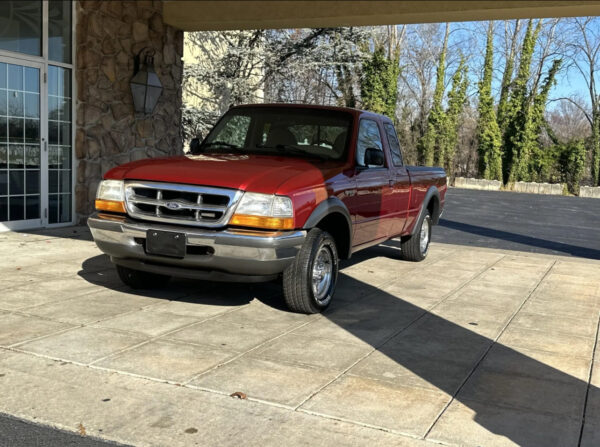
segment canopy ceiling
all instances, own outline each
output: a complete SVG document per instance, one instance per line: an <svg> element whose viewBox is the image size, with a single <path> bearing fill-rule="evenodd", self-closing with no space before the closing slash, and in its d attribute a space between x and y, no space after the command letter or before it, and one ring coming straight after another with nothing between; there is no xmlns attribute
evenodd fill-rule
<svg viewBox="0 0 600 447"><path fill-rule="evenodd" d="M508 1L502 0L490 1L486 0L474 1L381 1L377 0L365 1L326 1L322 0L306 1L280 0L276 1L234 0L193 1L166 0L162 3L165 23L186 31L217 30L290 28L380 25L458 21L492 20L526 18L587 16L600 15L600 1L580 1L576 0L556 1Z"/></svg>

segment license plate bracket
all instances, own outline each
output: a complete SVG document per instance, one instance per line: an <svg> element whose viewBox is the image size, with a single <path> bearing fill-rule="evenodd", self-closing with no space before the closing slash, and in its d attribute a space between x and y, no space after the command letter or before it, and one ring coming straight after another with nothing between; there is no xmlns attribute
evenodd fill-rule
<svg viewBox="0 0 600 447"><path fill-rule="evenodd" d="M153 230L147 230L146 237L146 254L178 258L184 258L186 253L186 237L184 233L180 233L167 231Z"/></svg>

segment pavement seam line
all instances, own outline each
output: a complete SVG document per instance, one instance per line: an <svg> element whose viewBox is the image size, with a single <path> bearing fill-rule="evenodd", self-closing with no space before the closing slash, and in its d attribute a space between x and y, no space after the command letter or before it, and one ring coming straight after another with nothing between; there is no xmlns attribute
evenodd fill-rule
<svg viewBox="0 0 600 447"><path fill-rule="evenodd" d="M247 304L232 308L224 312L209 316L203 319L189 323L158 335L149 338L143 342L123 349L110 354L89 364L89 365L106 359L114 355L117 355L127 351L168 336L179 331L196 325L200 325L206 322L234 312L240 311L250 305L248 302ZM93 322L88 324L95 324L121 316L140 311L144 311L148 308L166 304L163 302L154 303L120 314ZM188 342L181 340L165 338L166 341L170 341L186 345L199 346L212 349L216 348L211 346ZM111 330L129 335L135 335L139 336L141 334L131 331L110 328L89 326L100 329ZM192 294L186 294L172 300L168 300L168 302L179 302L179 299L189 298ZM273 296L268 294L267 298Z"/></svg>
<svg viewBox="0 0 600 447"><path fill-rule="evenodd" d="M270 405L279 406L279 404L274 403L266 401L262 401L258 399L252 399L252 400ZM346 303L349 305L353 303L368 297L369 296L373 294L368 294L350 303ZM432 306L429 307L432 308L440 304L447 299L447 296L446 296L439 302ZM378 287L384 286L388 284L392 283L397 280L390 280L392 281L385 282L379 285ZM297 329L296 327L285 333L280 335L281 336L285 335L290 332ZM318 319L313 320L315 321L309 321L304 324L311 324L316 321L318 321ZM166 382L163 380L158 380L150 378L146 379L153 380L160 382ZM214 390L212 392L225 395L227 393L222 393L218 391ZM195 322L190 325L199 324L207 320L202 320L204 321L196 322ZM202 389L201 388L190 385L189 388L200 389ZM162 334L159 336L156 337L158 338L164 336L169 333ZM104 369L104 368L96 366L93 367L99 369ZM214 316L216 317L220 316L225 314L225 313ZM121 373L129 375L133 375L132 374L121 372ZM469 282L475 278L471 278L465 285ZM182 330L181 329L183 328L179 328L175 330L174 331ZM433 442L435 441L429 440L424 440L429 442ZM453 292L450 292L449 296L451 296ZM241 309L247 306L244 306L239 309ZM106 318L108 319L113 318L115 317L109 317L111 318ZM268 339L265 343L269 342L269 340ZM308 409L305 412L309 413ZM130 312L134 312L137 310L134 310ZM248 351L246 352L252 352L252 350ZM284 408L290 408L285 406L284 406ZM82 364L81 366L87 366ZM362 425L359 422L358 425ZM62 359L56 359L59 360L64 360ZM298 328L302 326L303 325L299 326L298 327ZM115 371L113 370L108 370L111 371ZM145 377L143 376L138 376L141 377ZM103 320L99 320L97 321L101 321ZM74 363L76 362L72 362L70 363ZM384 429L384 431L388 431L386 430ZM447 255L450 256L450 254ZM334 419L336 418L331 418Z"/></svg>
<svg viewBox="0 0 600 447"><path fill-rule="evenodd" d="M157 305L162 303L152 303L128 311L108 317L99 319L84 323L73 323L68 321L56 319L40 315L29 313L23 310L16 310L12 313L19 315L28 317L32 317L40 319L47 321L64 323L69 324L73 324L85 326L87 325L96 324L96 323L109 320L118 316L124 315L145 309L145 308ZM56 302L48 303L46 304L52 304L54 303L65 302L61 300ZM80 298L79 296L74 298Z"/></svg>
<svg viewBox="0 0 600 447"><path fill-rule="evenodd" d="M96 328L93 325L103 321L109 320L118 316L124 315L140 311L144 309L162 303L154 303L138 308L113 316L86 323L74 323L52 319L47 317L30 314L20 311L15 311L12 313L20 316L38 318L45 321L62 323L63 324L70 324L71 327L62 329L46 334L9 345L9 347L16 347L34 341L40 340L69 331L86 327ZM139 335L139 333L115 330L122 333ZM103 329L111 329L109 328L100 328Z"/></svg>
<svg viewBox="0 0 600 447"><path fill-rule="evenodd" d="M365 299L375 295L382 289L380 288L386 287L396 282L401 280L401 278L395 278L388 281L383 282L378 285L373 287L378 289L377 291L371 292L364 295L339 307L341 309L357 303ZM455 249L441 258L431 263L430 265L434 265L439 262L443 261L456 251ZM314 324L323 319L328 319L328 317L321 313L318 318L307 324ZM416 264L415 266L402 273L410 273L417 270L419 268ZM323 340L336 341L341 341L337 339L324 337ZM357 346L363 346L359 343L345 342Z"/></svg>
<svg viewBox="0 0 600 447"><path fill-rule="evenodd" d="M178 382L164 379L160 379L133 373L117 371L111 369L98 366L89 366L78 362L66 361L68 363L77 366L96 370L109 373L118 373L126 376L162 384L178 386L186 388L195 391L205 392L228 398L230 397L229 393L217 390L190 385L184 385ZM413 435L393 430L348 419L340 418L314 412L306 410L305 413L311 416L340 421L365 428L386 432L398 437L414 439L418 439ZM248 397L247 400L251 402L262 404L272 407L290 411L293 411L293 407L269 401ZM35 357L56 361L63 361L65 360L45 355L25 352L21 352L17 350L2 348L8 351L14 351L23 354L31 354ZM449 445L442 442L427 440L423 440L431 444L444 445ZM20 418L31 423L36 423L36 421L30 421L27 415L21 415ZM63 427L63 425L49 422L43 425ZM65 428L67 431L71 428Z"/></svg>
<svg viewBox="0 0 600 447"><path fill-rule="evenodd" d="M263 342L244 352L239 355L232 358L203 372L196 375L184 383L186 386L194 380L201 376L209 373L238 359L246 355L251 353L267 344L272 342L301 328L314 323L326 317L321 314L312 321L308 321L292 328L274 337ZM340 308L346 307L378 292L372 292L361 297L357 300L346 303ZM377 288L385 286L399 279L396 278L382 283L377 286ZM432 263L432 265L450 256L452 254L452 250L440 259ZM417 266L416 266L408 271L416 270ZM300 365L303 366L314 366L312 365ZM297 408L292 407L295 411ZM295 364L294 362L290 362Z"/></svg>
<svg viewBox="0 0 600 447"><path fill-rule="evenodd" d="M411 321L405 326L392 334L384 340L375 346L366 354L357 360L343 371L337 376L310 395L295 408L296 411L307 411L301 408L301 407L316 395L335 382L347 374L348 371L356 365L370 356L391 340L415 324L420 320L431 313L433 309L464 288L474 280L484 273L503 259L506 256L501 256L501 257L477 272L469 280L453 289L445 295L436 303L426 308L424 308L422 313Z"/></svg>
<svg viewBox="0 0 600 447"><path fill-rule="evenodd" d="M334 416L324 413L317 412L310 410L300 410L302 413L317 417L343 422L358 426L365 428L376 430L392 434L396 436L417 440L431 444L452 446L456 444L448 444L444 442L433 440L423 439L416 435L398 430L388 428L381 426L375 425L341 417Z"/></svg>
<svg viewBox="0 0 600 447"><path fill-rule="evenodd" d="M71 330L77 329L83 327L83 325L78 325L70 327L61 329L56 331L36 337L22 341L14 343L10 345L5 345L5 347L10 348L15 348L21 345L31 342L41 340L45 338L67 332ZM52 321L54 320L49 320Z"/></svg>
<svg viewBox="0 0 600 447"><path fill-rule="evenodd" d="M93 366L95 364L112 357L115 357L123 353L140 347L150 343L156 341L162 337L166 336L170 334L194 325L203 323L210 320L214 319L226 314L232 313L239 310L245 307L244 305L240 308L234 308L219 314L213 315L202 320L193 322L182 326L167 332L147 339L139 343L122 349L111 353L105 356L88 363L88 366Z"/></svg>
<svg viewBox="0 0 600 447"><path fill-rule="evenodd" d="M596 332L596 339L594 344L590 366L589 371L588 380L582 413L581 424L578 442L577 446L580 447L583 437L585 427L587 408L588 401L590 390L592 386L591 383L594 371L595 355L596 351L598 347L598 339L600 336L600 311L598 314L598 320Z"/></svg>
<svg viewBox="0 0 600 447"><path fill-rule="evenodd" d="M59 299L51 301L44 303L27 306L21 308L13 309L15 311L24 311L32 309L46 305L59 303L63 303L67 301L73 300L97 293L101 293L103 291L95 291L95 287L98 287L98 285L92 285L89 291L69 297L70 298ZM118 291L122 291L117 289L116 289Z"/></svg>
<svg viewBox="0 0 600 447"><path fill-rule="evenodd" d="M225 361L191 377L191 378L182 383L184 386L188 386L191 382L204 375L209 373L230 363L246 355L251 353L267 344L280 338L310 323L312 323L308 321L291 328L274 337L264 341L253 347Z"/></svg>
<svg viewBox="0 0 600 447"><path fill-rule="evenodd" d="M484 351L479 359L458 387L447 404L442 409L427 430L423 436L425 440L445 412L455 400L457 396L472 376L491 350L497 343L499 339L504 333L510 324L539 287L555 265L556 265L557 259L549 266L536 285L527 295L509 319L500 330L498 334Z"/></svg>

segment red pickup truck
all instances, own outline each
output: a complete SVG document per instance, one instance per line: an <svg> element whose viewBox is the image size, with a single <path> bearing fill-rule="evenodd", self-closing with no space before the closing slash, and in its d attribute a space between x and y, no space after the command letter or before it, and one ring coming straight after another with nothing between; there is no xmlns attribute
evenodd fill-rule
<svg viewBox="0 0 600 447"><path fill-rule="evenodd" d="M283 275L283 294L288 307L295 312L315 313L327 308L334 294L340 259L348 259L354 252L392 238L400 238L402 258L418 262L427 256L432 226L437 223L443 208L446 189L446 175L442 168L412 167L404 164L397 135L391 120L384 116L348 108L300 105L262 105L233 106L219 121L202 142L193 139L190 153L180 156L131 162L110 170L99 185L95 205L97 212L87 220L97 246L110 257L124 283L134 288L155 287L165 283L171 276L221 281L268 281Z"/></svg>

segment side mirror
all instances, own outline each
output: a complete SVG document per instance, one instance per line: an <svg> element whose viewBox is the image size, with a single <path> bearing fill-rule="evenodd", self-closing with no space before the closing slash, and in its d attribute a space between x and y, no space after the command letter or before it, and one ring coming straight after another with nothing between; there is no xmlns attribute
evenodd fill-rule
<svg viewBox="0 0 600 447"><path fill-rule="evenodd" d="M375 148L366 148L365 153L364 162L366 166L376 166L380 167L384 166L384 154L382 150Z"/></svg>
<svg viewBox="0 0 600 447"><path fill-rule="evenodd" d="M200 153L200 138L193 138L190 142L190 147L189 145L190 151L191 153L195 155Z"/></svg>

